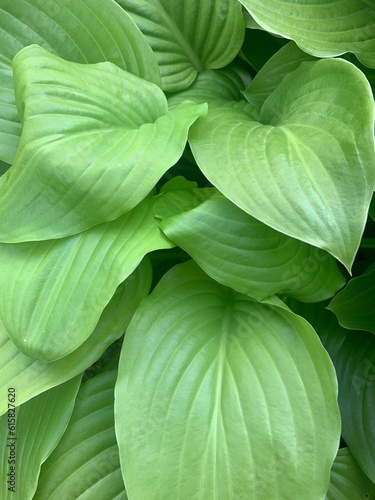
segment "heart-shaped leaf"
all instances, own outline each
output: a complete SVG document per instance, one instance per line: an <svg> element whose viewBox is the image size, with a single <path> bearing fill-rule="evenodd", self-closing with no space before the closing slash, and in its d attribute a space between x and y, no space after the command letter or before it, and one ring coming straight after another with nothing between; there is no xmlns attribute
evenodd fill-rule
<svg viewBox="0 0 375 500"><path fill-rule="evenodd" d="M13 85L12 60L18 51L31 44L37 44L67 60L82 63L95 63L103 61L109 61L126 70L160 85L160 77L156 59L146 40L130 17L112 0L62 0L56 1L34 0L2 0L0 8L0 82L0 159L13 164L19 142L21 127L16 107Z"/></svg>
<svg viewBox="0 0 375 500"><path fill-rule="evenodd" d="M41 468L40 478L34 500L53 500L87 498L127 500L120 468L119 456L114 427L114 387L118 370L112 370L98 375L84 383L79 390L71 419L67 428L56 448Z"/></svg>
<svg viewBox="0 0 375 500"><path fill-rule="evenodd" d="M195 208L175 214L176 197L185 210L183 199L192 197L197 198L194 189L163 194L155 205L155 214L159 216L158 207L162 202L164 211L160 226L168 237L192 256L207 274L222 284L260 300L278 293L286 294L303 301L311 302L323 300L330 297L346 282L338 270L335 259L325 252L312 246L278 232L244 212L220 194L210 198ZM173 214L167 214L168 201Z"/></svg>
<svg viewBox="0 0 375 500"><path fill-rule="evenodd" d="M67 62L37 46L31 46L20 51L14 59L15 85L18 109L23 125L22 138L15 162L6 174L0 178L0 195L2 200L0 212L0 241L14 242L56 238L71 235L105 221L112 220L134 207L148 194L165 171L175 163L181 155L186 144L188 128L198 117L206 112L206 105L186 102L168 112L167 99L159 87L108 62L92 65Z"/></svg>
<svg viewBox="0 0 375 500"><path fill-rule="evenodd" d="M288 74L266 100L261 108L259 121L238 107L213 109L208 116L197 121L190 131L189 138L193 153L199 166L208 179L228 198L252 216L279 231L328 251L350 269L362 235L374 186L374 103L370 87L364 75L354 66L346 61L333 59L302 63L296 70Z"/></svg>
<svg viewBox="0 0 375 500"><path fill-rule="evenodd" d="M163 89L168 92L174 92L186 89L193 83L198 73L208 69L222 68L232 61L239 51L244 38L245 26L240 4L236 1L230 0L189 0L189 4L180 0L116 0L130 14L138 26L147 38L156 56L160 69Z"/></svg>
<svg viewBox="0 0 375 500"><path fill-rule="evenodd" d="M320 0L262 0L239 0L261 26L266 30L290 39L294 40L302 50L318 57L328 57L335 56L348 52L353 52L362 63L371 67L375 67L375 12L373 0L331 0L327 3Z"/></svg>
<svg viewBox="0 0 375 500"><path fill-rule="evenodd" d="M45 392L16 408L14 406L17 401L17 391L15 387L9 387L7 391L3 393L3 397L7 397L9 404L7 414L0 417L0 467L2 480L0 486L0 495L2 499L29 500L33 499L37 484L41 465L53 451L67 427L72 413L75 400L81 380L81 375Z"/></svg>
<svg viewBox="0 0 375 500"><path fill-rule="evenodd" d="M6 393L8 387L15 387L17 391L17 405L22 404L37 395L78 375L98 360L105 350L125 332L134 312L143 298L148 294L151 283L152 273L150 262L146 258L137 268L118 288L111 300L104 310L93 332L86 341L70 354L56 361L48 363L34 359L22 353L9 338L2 323L0 321L0 390L2 394ZM7 411L7 400L3 397L0 401L0 416Z"/></svg>
<svg viewBox="0 0 375 500"><path fill-rule="evenodd" d="M374 308L375 280L375 269L358 277L351 279L345 289L339 293L333 298L328 307L335 313L341 325L346 328L358 330L366 330L375 333L375 312Z"/></svg>
<svg viewBox="0 0 375 500"><path fill-rule="evenodd" d="M153 214L154 199L148 198L134 209L116 220L96 226L80 234L63 239L17 244L0 244L0 316L9 335L18 348L26 355L47 362L55 361L77 349L92 333L103 311L119 284L127 278L147 253L157 249L170 248L174 246L161 231Z"/></svg>
<svg viewBox="0 0 375 500"><path fill-rule="evenodd" d="M163 277L150 296L141 303L127 331L121 354L115 393L115 423L122 469L129 498L136 500L152 498L221 498L225 499L298 498L315 500L324 496L328 488L330 467L336 455L340 432L336 380L333 367L315 332L307 322L283 307L261 304L210 279L194 262L190 261L173 268Z"/></svg>
<svg viewBox="0 0 375 500"><path fill-rule="evenodd" d="M362 471L353 457L348 448L343 448L338 451L337 456L333 464L331 471L331 482L327 493L326 500L358 500L371 499L375 497L375 485Z"/></svg>

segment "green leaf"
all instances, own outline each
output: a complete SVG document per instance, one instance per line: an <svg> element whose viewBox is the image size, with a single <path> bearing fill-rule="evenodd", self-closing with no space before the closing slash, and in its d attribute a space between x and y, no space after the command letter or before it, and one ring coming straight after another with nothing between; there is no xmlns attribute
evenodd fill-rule
<svg viewBox="0 0 375 500"><path fill-rule="evenodd" d="M151 283L151 264L146 260L119 286L111 300L104 310L93 332L85 342L70 354L56 361L49 363L34 359L22 353L9 338L2 323L0 321L0 393L5 394L8 387L15 387L17 392L17 405L22 404L35 396L80 374L97 360L113 342L114 342L125 332L134 312L143 298L148 294ZM0 398L0 415L7 411L7 402L5 398Z"/></svg>
<svg viewBox="0 0 375 500"><path fill-rule="evenodd" d="M0 94L0 159L12 164L15 157L21 132L21 126L16 107L13 86L12 61L17 52L27 45L37 44L65 59L80 63L95 63L103 61L109 61L126 70L160 85L160 76L156 60L146 40L130 17L112 0L63 0L55 1L35 0L2 0L0 8L0 79L1 83Z"/></svg>
<svg viewBox="0 0 375 500"><path fill-rule="evenodd" d="M220 194L208 199L194 209L162 217L161 228L169 238L186 251L202 268L210 276L220 283L259 300L278 293L286 294L303 301L312 302L323 300L332 296L345 282L333 257L321 250L278 232L244 212ZM177 195L184 210L184 201L189 195L189 191L167 193L160 198L155 205L155 214L158 215L158 206L160 202L176 206Z"/></svg>
<svg viewBox="0 0 375 500"><path fill-rule="evenodd" d="M61 385L39 395L19 407L14 408L18 398L18 392L11 385L3 395L9 402L9 408L7 414L0 417L0 436L1 476L0 495L2 499L31 500L36 489L41 465L48 457L56 446L68 425L72 413L75 400L81 380L81 375Z"/></svg>
<svg viewBox="0 0 375 500"><path fill-rule="evenodd" d="M360 242L374 186L374 105L371 90L365 77L356 67L346 61L334 59L303 63L285 77L263 104L258 121L238 107L213 109L207 117L199 119L190 131L189 140L198 165L209 180L229 199L252 216L279 231L328 251L350 269Z"/></svg>
<svg viewBox="0 0 375 500"><path fill-rule="evenodd" d="M0 316L11 339L25 355L47 362L54 361L70 353L79 347L93 331L104 308L110 300L119 284L129 276L147 253L157 249L170 248L174 246L162 233L153 214L154 200L149 198L123 216L111 222L99 225L77 235L63 239L19 244L0 244Z"/></svg>
<svg viewBox="0 0 375 500"><path fill-rule="evenodd" d="M114 426L114 387L118 370L111 370L89 380L82 385L77 397L73 413L67 429L58 445L42 467L39 484L34 499L39 500L47 499L52 500L71 499L90 500L96 498L102 500L123 500L127 498L121 473Z"/></svg>
<svg viewBox="0 0 375 500"><path fill-rule="evenodd" d="M374 305L375 283L375 270L372 271L350 280L345 288L333 298L328 307L328 308L334 312L342 326L346 328L357 330L366 330L375 334L375 314Z"/></svg>
<svg viewBox="0 0 375 500"><path fill-rule="evenodd" d="M219 284L209 278L192 260L175 267L164 276L150 296L143 301L133 318L123 343L115 392L115 422L122 470L128 494L131 500L211 498L230 499L291 498L322 499L329 485L329 471L337 451L340 430L336 380L333 367L316 334L307 322L282 307L264 305Z"/></svg>
<svg viewBox="0 0 375 500"><path fill-rule="evenodd" d="M371 499L375 498L375 484L370 481L368 477L364 474L354 459L348 448L342 448L339 451L331 469L331 480L329 489L327 493L326 500L356 500Z"/></svg>
<svg viewBox="0 0 375 500"><path fill-rule="evenodd" d="M18 53L14 60L15 84L19 112L23 125L22 138L15 162L7 173L0 178L0 195L2 200L0 212L0 242L15 242L58 238L71 235L105 221L112 220L133 208L149 193L163 173L179 159L186 144L188 128L198 117L206 112L206 106L185 102L168 113L167 100L160 88L107 62L94 65L83 65L65 61L36 46L31 46Z"/></svg>
<svg viewBox="0 0 375 500"><path fill-rule="evenodd" d="M210 69L222 68L230 63L240 50L244 38L245 24L240 4L234 0L190 0L188 4L182 0L116 0L130 15L147 38L156 56L160 69L162 81L162 88L167 92L174 92L186 89L193 83L198 73Z"/></svg>
<svg viewBox="0 0 375 500"><path fill-rule="evenodd" d="M346 52L353 52L362 63L371 67L375 67L375 12L373 0L332 0L328 3L319 0L261 0L239 0L262 28L270 32L295 41L302 50L318 57L330 57L340 55Z"/></svg>
<svg viewBox="0 0 375 500"><path fill-rule="evenodd" d="M168 96L168 103L170 108L174 107L186 100L191 100L198 103L208 102L209 108L219 106L228 101L240 101L244 99L242 93L250 82L250 75L238 65L233 63L225 68L217 70L207 70L199 74L194 82L188 89Z"/></svg>
<svg viewBox="0 0 375 500"><path fill-rule="evenodd" d="M4 162L3 163L0 159L0 176L2 176L10 167L10 165Z"/></svg>
<svg viewBox="0 0 375 500"><path fill-rule="evenodd" d="M274 92L284 77L298 68L302 62L315 60L316 59L300 50L294 42L290 42L269 59L259 71L243 94L250 103L259 110L259 116L262 107L267 98Z"/></svg>
<svg viewBox="0 0 375 500"><path fill-rule="evenodd" d="M339 325L335 316L332 312L324 308L322 304L302 304L294 303L292 307L298 314L302 314L313 326L320 337L334 364L337 375L339 390L339 403L342 422L342 436L358 464L367 476L375 483L375 429L374 425L375 417L375 336L367 332L351 331L343 328Z"/></svg>

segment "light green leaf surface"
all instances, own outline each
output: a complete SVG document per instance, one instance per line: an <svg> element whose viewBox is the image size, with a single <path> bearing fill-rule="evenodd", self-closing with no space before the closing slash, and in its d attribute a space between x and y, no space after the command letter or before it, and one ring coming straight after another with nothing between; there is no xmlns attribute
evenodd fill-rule
<svg viewBox="0 0 375 500"><path fill-rule="evenodd" d="M107 62L94 65L83 65L65 61L37 46L31 46L19 52L14 60L15 82L18 109L23 125L22 138L15 162L7 173L0 178L0 194L2 201L0 211L0 242L15 242L57 238L71 235L105 221L112 220L133 208L149 193L159 179L180 157L186 144L188 129L198 116L205 114L207 106L186 102L169 112L166 98L158 86Z"/></svg>
<svg viewBox="0 0 375 500"><path fill-rule="evenodd" d="M130 17L112 0L55 0L51 1L39 0L2 0L0 7L0 159L12 164L15 157L21 132L21 126L16 107L13 85L12 61L17 52L27 45L37 44L67 60L82 63L95 63L103 61L109 61L160 86L160 76L156 60L146 40Z"/></svg>
<svg viewBox="0 0 375 500"><path fill-rule="evenodd" d="M289 39L293 39L303 51L319 57L332 57L348 52L353 52L363 64L375 68L375 0L331 0L327 2L320 0L262 0L239 0L250 13L258 24L266 30Z"/></svg>
<svg viewBox="0 0 375 500"><path fill-rule="evenodd" d="M251 79L250 75L237 64L232 64L223 69L215 70L207 70L199 74L194 82L188 89L168 96L168 103L170 107L174 107L186 100L191 100L198 103L207 102L210 108L218 106L228 101L241 101L243 97L242 93L249 84Z"/></svg>
<svg viewBox="0 0 375 500"><path fill-rule="evenodd" d="M147 253L157 249L170 248L174 246L161 231L153 214L153 199L149 198L123 216L111 222L99 225L75 236L56 240L18 244L0 244L0 317L11 339L24 354L46 362L54 361L70 353L79 347L93 331L104 308L110 300L119 284L129 276Z"/></svg>
<svg viewBox="0 0 375 500"><path fill-rule="evenodd" d="M167 236L190 255L202 268L210 276L222 284L260 300L278 293L286 294L303 301L312 302L323 300L330 297L346 283L338 269L335 259L325 252L312 246L278 232L249 215L220 194L210 198L195 208L181 213L173 214L176 193L169 193L160 198L160 202L167 206L170 199L172 216L163 216L160 226ZM180 200L193 196L195 192L179 191L178 196ZM159 199L155 206L155 214L158 215Z"/></svg>
<svg viewBox="0 0 375 500"><path fill-rule="evenodd" d="M114 387L118 370L111 370L95 377L82 384L76 399L74 410L68 427L58 445L42 467L37 491L34 500L54 500L69 499L90 500L94 499L107 500L123 500L127 499L120 468L119 455L114 428Z"/></svg>
<svg viewBox="0 0 375 500"><path fill-rule="evenodd" d="M330 467L336 455L340 431L336 380L332 365L316 334L306 321L283 308L261 304L211 280L192 260L173 268L164 276L150 296L141 303L127 331L121 354L115 393L115 423L122 469L128 494L132 500L157 499L222 499L299 498L315 500L323 498L328 488Z"/></svg>
<svg viewBox="0 0 375 500"><path fill-rule="evenodd" d="M362 500L367 499L371 500L375 498L375 486L363 472L354 459L348 448L342 448L339 451L331 469L331 480L328 492L327 493L326 500Z"/></svg>
<svg viewBox="0 0 375 500"><path fill-rule="evenodd" d="M199 119L190 130L189 140L198 165L209 180L228 198L252 216L279 231L328 251L350 270L366 222L368 209L374 187L374 104L370 86L362 73L347 61L334 59L303 63L285 77L263 104L259 122L239 108L219 108L211 110L207 117Z"/></svg>
<svg viewBox="0 0 375 500"><path fill-rule="evenodd" d="M149 262L146 258L137 268L117 289L111 300L104 310L93 332L86 341L70 354L56 361L49 363L34 359L22 353L9 338L4 327L0 321L0 393L5 394L8 387L15 387L17 394L17 405L22 404L37 395L76 376L81 373L99 359L106 349L124 333L131 319L134 312L143 298L148 294L151 285L152 271ZM0 398L0 415L5 413L7 409L7 402L5 398Z"/></svg>
<svg viewBox="0 0 375 500"><path fill-rule="evenodd" d="M186 89L193 83L198 73L210 69L222 68L230 63L238 53L244 38L245 25L240 3L234 0L191 0L187 3L183 0L117 0L120 5L129 13L148 40L156 56L160 69L163 89L167 92L174 92Z"/></svg>
<svg viewBox="0 0 375 500"><path fill-rule="evenodd" d="M312 325L319 335L335 366L339 388L339 403L342 420L342 436L358 464L371 480L375 483L375 429L374 425L375 417L375 339L374 335L367 332L351 331L343 328L339 325L335 316L332 312L324 308L324 304L307 304L295 303L290 305L294 311L304 316Z"/></svg>
<svg viewBox="0 0 375 500"><path fill-rule="evenodd" d="M302 62L316 60L314 57L305 53L293 42L289 42L288 44L276 52L263 66L243 93L246 98L259 112L259 116L262 107L264 103L281 82L284 77L299 67Z"/></svg>
<svg viewBox="0 0 375 500"><path fill-rule="evenodd" d="M375 333L375 312L374 308L375 286L375 269L370 272L366 273L361 276L351 279L345 288L333 298L328 307L328 308L334 312L342 326L346 328L357 330L366 330Z"/></svg>
<svg viewBox="0 0 375 500"><path fill-rule="evenodd" d="M37 396L15 409L12 407L18 399L17 390L13 391L14 387L10 386L7 392L3 392L3 397L8 397L8 401L16 401L10 404L8 412L0 418L0 467L1 473L0 496L2 500L31 500L36 489L41 465L48 457L56 446L68 425L69 420L72 414L74 404L82 376L78 376L67 382ZM7 474L15 474L14 485L9 481L14 478Z"/></svg>

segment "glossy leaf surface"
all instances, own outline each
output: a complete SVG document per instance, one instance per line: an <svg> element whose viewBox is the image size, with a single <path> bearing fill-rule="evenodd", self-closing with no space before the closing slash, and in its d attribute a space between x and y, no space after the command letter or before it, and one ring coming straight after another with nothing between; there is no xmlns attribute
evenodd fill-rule
<svg viewBox="0 0 375 500"><path fill-rule="evenodd" d="M0 68L0 159L12 163L15 157L21 132L21 126L16 107L13 84L12 61L18 51L31 44L37 44L67 60L82 63L95 63L107 60L141 77L160 85L160 76L155 58L147 42L129 16L112 0L62 0L56 1L34 0L2 0L0 7L0 45L1 49Z"/></svg>
<svg viewBox="0 0 375 500"><path fill-rule="evenodd" d="M58 445L49 458L43 465L37 491L34 500L79 498L81 500L90 500L94 498L106 500L126 500L127 498L120 469L118 449L114 429L114 385L116 380L117 370L111 370L95 377L82 384L77 396L76 402L70 422Z"/></svg>
<svg viewBox="0 0 375 500"><path fill-rule="evenodd" d="M206 106L186 102L168 112L167 100L159 87L108 62L92 65L66 62L37 46L31 46L20 51L14 60L15 84L18 110L23 124L22 138L15 162L7 173L0 178L0 194L2 201L0 212L0 242L15 242L57 238L77 233L102 222L112 220L133 208L150 192L163 173L177 161L183 152L189 127L198 117L206 112Z"/></svg>
<svg viewBox="0 0 375 500"><path fill-rule="evenodd" d="M312 499L323 498L328 487L330 467L336 454L340 430L336 381L332 365L317 336L309 324L283 307L264 305L214 282L191 261L173 268L164 276L150 296L142 302L127 330L122 350L115 393L116 436L119 444L121 465L129 497L135 500L149 498L193 498L248 499L287 497Z"/></svg>
<svg viewBox="0 0 375 500"><path fill-rule="evenodd" d="M134 312L141 301L148 294L151 283L151 267L149 261L145 260L137 268L117 289L111 300L104 310L93 332L83 344L70 354L56 361L48 363L34 359L22 353L10 339L4 327L0 321L0 379L1 383L0 390L5 394L8 387L15 387L17 394L16 405L22 404L31 398L76 376L81 373L96 361L103 354L105 350L123 334L131 319ZM0 415L5 413L7 409L7 400L3 397L0 401Z"/></svg>
<svg viewBox="0 0 375 500"><path fill-rule="evenodd" d="M192 127L189 138L193 153L199 166L208 179L229 199L251 215L277 230L330 252L348 268L352 265L364 227L374 186L374 105L370 87L362 73L354 66L344 60L322 60L314 62L305 62L285 77L263 104L258 121L239 108L218 108L211 111L207 117L201 119Z"/></svg>
<svg viewBox="0 0 375 500"><path fill-rule="evenodd" d="M375 67L375 40L374 36L375 30L375 5L373 0L332 0L328 3L320 0L269 0L239 0L262 27L266 30L279 35L285 38L292 39L306 52L319 57L330 57L340 55L346 52L353 52L361 62L371 67Z"/></svg>
<svg viewBox="0 0 375 500"><path fill-rule="evenodd" d="M210 69L215 69L223 67L232 61L239 51L244 37L245 25L240 5L237 1L229 0L190 0L188 4L182 0L116 0L130 14L138 26L147 38L156 56L160 69L163 89L168 92L174 92L186 89L193 83L198 73Z"/></svg>

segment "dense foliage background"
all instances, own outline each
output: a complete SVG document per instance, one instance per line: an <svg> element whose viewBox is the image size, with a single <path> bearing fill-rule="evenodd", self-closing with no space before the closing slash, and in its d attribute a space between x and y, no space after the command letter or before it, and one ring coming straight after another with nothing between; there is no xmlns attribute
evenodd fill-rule
<svg viewBox="0 0 375 500"><path fill-rule="evenodd" d="M188 0L0 0L0 401L1 499L111 499L149 500L368 499L375 498L375 237L373 196L375 177L374 119L375 45L375 2L371 0Z"/></svg>

